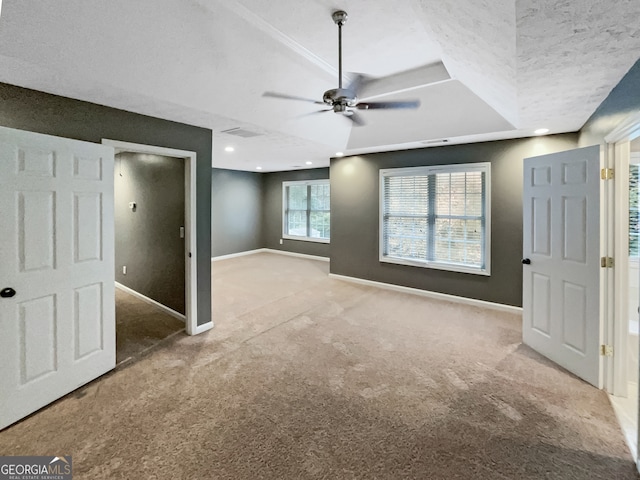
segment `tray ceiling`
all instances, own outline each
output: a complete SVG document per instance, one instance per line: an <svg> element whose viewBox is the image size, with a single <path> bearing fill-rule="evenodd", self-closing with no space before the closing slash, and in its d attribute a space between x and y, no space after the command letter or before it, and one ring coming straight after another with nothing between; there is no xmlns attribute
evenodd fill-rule
<svg viewBox="0 0 640 480"><path fill-rule="evenodd" d="M529 136L540 126L557 133L578 130L640 55L640 2L625 1L612 4L595 0L407 0L399 3L382 0L345 0L337 5L333 0L279 0L275 3L258 0L63 0L4 0L0 22L0 81L213 129L214 133L214 167L268 171L326 166L337 150L349 153L401 149L436 144L444 138L453 143ZM330 13L339 6L350 14L343 31L344 71L366 73L374 79L363 94L383 99L421 99L418 111L375 111L361 112L368 125L359 128L332 112L311 114L319 105L261 97L264 91L276 91L320 100L324 91L337 85L337 30ZM237 137L222 131L237 128L260 133L250 137ZM226 145L236 148L232 153L224 152Z"/></svg>

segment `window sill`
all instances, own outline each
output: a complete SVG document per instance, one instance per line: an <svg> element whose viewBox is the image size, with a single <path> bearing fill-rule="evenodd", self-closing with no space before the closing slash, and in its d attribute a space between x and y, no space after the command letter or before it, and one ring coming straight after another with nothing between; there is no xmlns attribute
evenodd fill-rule
<svg viewBox="0 0 640 480"><path fill-rule="evenodd" d="M308 242L321 243L328 244L330 243L330 239L326 239L309 237L295 236L289 235L283 235L282 237L283 239L292 240L304 241Z"/></svg>
<svg viewBox="0 0 640 480"><path fill-rule="evenodd" d="M464 273L485 276L490 276L490 269L482 269L453 264L438 262L425 262L413 260L392 257L384 256L380 256L379 262L384 263L389 263L415 267L435 269L460 273Z"/></svg>

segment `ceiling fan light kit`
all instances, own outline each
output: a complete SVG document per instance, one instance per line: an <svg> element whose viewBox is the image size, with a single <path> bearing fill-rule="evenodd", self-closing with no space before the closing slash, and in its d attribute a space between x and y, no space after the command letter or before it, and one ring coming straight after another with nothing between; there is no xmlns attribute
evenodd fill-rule
<svg viewBox="0 0 640 480"><path fill-rule="evenodd" d="M411 109L418 108L420 104L419 100L403 101L373 102L359 102L357 93L365 77L359 74L355 75L350 85L343 89L342 81L343 77L342 62L342 27L347 20L348 14L342 10L332 12L332 19L338 27L338 88L328 90L323 94L322 102L302 97L274 92L265 92L262 96L276 98L309 102L316 104L325 104L331 108L317 111L310 113L319 113L331 111L351 120L352 124L357 126L365 124L355 110L384 109Z"/></svg>

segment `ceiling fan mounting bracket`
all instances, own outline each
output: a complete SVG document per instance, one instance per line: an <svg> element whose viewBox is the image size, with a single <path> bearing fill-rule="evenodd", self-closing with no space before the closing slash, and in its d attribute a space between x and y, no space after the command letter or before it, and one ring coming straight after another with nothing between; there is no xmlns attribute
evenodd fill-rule
<svg viewBox="0 0 640 480"><path fill-rule="evenodd" d="M334 11L332 14L332 18L335 24L340 26L344 24L347 20L348 16L346 12L341 10L337 10L339 11Z"/></svg>

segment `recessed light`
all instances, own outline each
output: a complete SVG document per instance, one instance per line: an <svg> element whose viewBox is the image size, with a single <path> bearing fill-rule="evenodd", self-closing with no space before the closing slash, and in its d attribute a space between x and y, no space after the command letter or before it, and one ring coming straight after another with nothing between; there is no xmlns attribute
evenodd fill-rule
<svg viewBox="0 0 640 480"><path fill-rule="evenodd" d="M256 169L257 170L262 170L262 167L261 166L257 166Z"/></svg>
<svg viewBox="0 0 640 480"><path fill-rule="evenodd" d="M547 128L541 128L536 130L533 132L537 135L541 135L545 134L549 132L549 129Z"/></svg>
<svg viewBox="0 0 640 480"><path fill-rule="evenodd" d="M308 162L307 160L306 165L312 165L313 162L309 161Z"/></svg>
<svg viewBox="0 0 640 480"><path fill-rule="evenodd" d="M228 152L233 152L235 150L234 147L230 146L226 146L228 147L225 147L225 151Z"/></svg>
<svg viewBox="0 0 640 480"><path fill-rule="evenodd" d="M345 154L343 152L336 152L336 157L341 157Z"/></svg>

